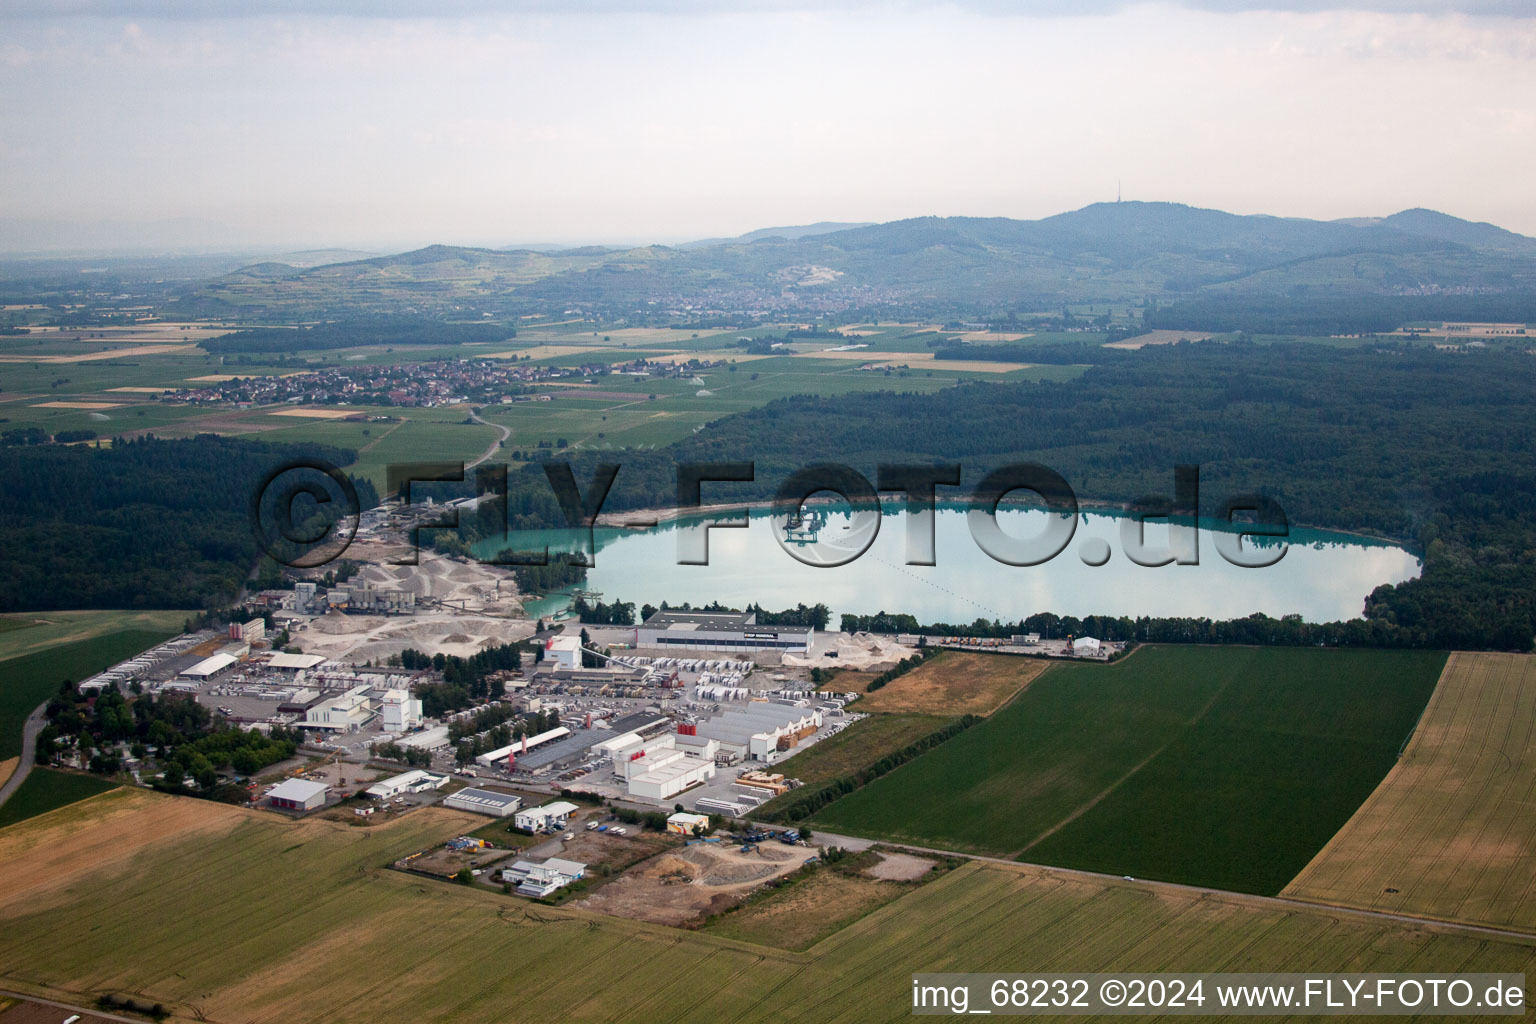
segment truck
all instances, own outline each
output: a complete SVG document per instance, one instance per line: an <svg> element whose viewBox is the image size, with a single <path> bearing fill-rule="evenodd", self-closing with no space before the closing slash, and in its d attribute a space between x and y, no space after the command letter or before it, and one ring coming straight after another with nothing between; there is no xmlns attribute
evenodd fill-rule
<svg viewBox="0 0 1536 1024"><path fill-rule="evenodd" d="M779 833L778 838L780 842L791 845L798 843L801 837L799 831L795 829L790 829Z"/></svg>

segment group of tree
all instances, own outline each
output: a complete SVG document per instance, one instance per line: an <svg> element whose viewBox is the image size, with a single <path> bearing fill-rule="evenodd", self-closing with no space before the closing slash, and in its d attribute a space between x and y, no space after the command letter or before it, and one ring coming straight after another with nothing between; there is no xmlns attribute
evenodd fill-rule
<svg viewBox="0 0 1536 1024"><path fill-rule="evenodd" d="M928 658L938 652L939 648L923 646L916 654L902 659L893 667L875 676L866 687L866 692L874 692L882 688L890 682L924 663Z"/></svg>
<svg viewBox="0 0 1536 1024"><path fill-rule="evenodd" d="M429 717L439 717L468 707L475 703L498 699L504 694L504 683L496 677L499 673L517 670L521 665L521 654L531 646L526 642L490 646L468 657L439 653L430 657L415 648L408 648L390 659L391 663L410 670L431 670L441 674L441 681L418 683L415 687L415 696L423 702L423 714Z"/></svg>
<svg viewBox="0 0 1536 1024"><path fill-rule="evenodd" d="M0 523L7 537L7 570L0 578L0 611L70 608L205 608L225 605L238 591L261 552L250 518L252 499L270 474L297 459L314 458L339 466L353 462L354 453L318 444L278 445L205 435L188 440L118 439L108 448L51 445L0 448L0 474L8 484L0 493ZM355 480L359 501L366 508L378 502L371 483Z"/></svg>
<svg viewBox="0 0 1536 1024"><path fill-rule="evenodd" d="M609 604L599 600L590 604L583 598L577 597L572 606L577 618L584 623L599 625L630 626L635 624L635 605L630 602L615 601Z"/></svg>
<svg viewBox="0 0 1536 1024"><path fill-rule="evenodd" d="M45 708L47 721L37 740L37 755L44 763L72 750L92 771L109 774L122 770L120 752L125 746L134 758L152 757L163 770L163 785L177 790L189 782L208 795L219 785L221 770L248 776L294 755L301 738L297 732L277 725L267 732L241 729L218 720L190 695L124 693L112 685L88 697L67 682Z"/></svg>

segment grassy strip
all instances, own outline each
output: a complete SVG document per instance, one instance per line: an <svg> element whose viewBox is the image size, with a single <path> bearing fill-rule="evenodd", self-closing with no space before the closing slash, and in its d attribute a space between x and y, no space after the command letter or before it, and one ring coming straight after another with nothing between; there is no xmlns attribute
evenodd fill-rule
<svg viewBox="0 0 1536 1024"><path fill-rule="evenodd" d="M809 817L840 798L856 791L900 766L963 732L982 720L979 716L966 715L850 774L826 783L808 792L811 787L802 787L780 796L756 809L749 815L754 819L771 822L798 821Z"/></svg>

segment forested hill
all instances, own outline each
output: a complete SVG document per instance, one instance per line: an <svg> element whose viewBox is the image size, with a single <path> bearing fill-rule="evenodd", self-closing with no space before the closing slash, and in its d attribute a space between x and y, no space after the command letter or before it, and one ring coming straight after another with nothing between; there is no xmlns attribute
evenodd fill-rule
<svg viewBox="0 0 1536 1024"><path fill-rule="evenodd" d="M0 449L0 524L5 536L4 572L0 574L0 611L88 608L201 608L235 596L259 555L248 512L252 496L268 473L289 460L310 457L345 466L355 459L353 452L320 445L280 445L202 435L186 440L118 440L109 448L52 445ZM370 483L355 481L364 508L377 503Z"/></svg>
<svg viewBox="0 0 1536 1024"><path fill-rule="evenodd" d="M1233 302L1264 298L1521 294L1531 309L1536 239L1423 209L1345 222L1239 215L1169 202L1102 203L1043 219L924 217L822 232L755 233L707 244L532 252L437 246L380 258L303 269L251 267L209 282L187 297L183 311L295 319L369 313L506 314L531 311L557 312L572 304L613 315L646 316L700 302L710 309L911 310L976 315L991 310L1049 309L1067 303L1159 303L1205 298Z"/></svg>
<svg viewBox="0 0 1536 1024"><path fill-rule="evenodd" d="M696 436L657 452L591 453L573 457L583 485L597 461L622 463L606 510L675 504L676 463L753 460L756 484L706 484L705 502L768 498L791 470L819 460L848 463L873 480L880 462L960 463L965 471L961 497L991 468L1013 461L1038 460L1063 474L1082 499L1130 501L1147 494L1172 494L1175 464L1200 464L1203 509L1212 514L1227 495L1257 491L1280 501L1293 523L1364 531L1410 541L1428 554L1424 578L1377 594L1372 614L1397 619L1427 645L1527 647L1536 624L1536 360L1521 352L1454 353L1410 348L1352 349L1296 345L1186 345L1144 350L1060 384L970 384L927 395L868 393L831 398L791 398L714 423ZM533 466L518 477L511 496L514 524L550 516L555 507L542 471Z"/></svg>

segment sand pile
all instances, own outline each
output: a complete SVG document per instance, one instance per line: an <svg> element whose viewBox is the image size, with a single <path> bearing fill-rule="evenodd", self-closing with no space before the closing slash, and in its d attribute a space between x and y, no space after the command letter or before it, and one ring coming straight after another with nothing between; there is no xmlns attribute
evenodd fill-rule
<svg viewBox="0 0 1536 1024"><path fill-rule="evenodd" d="M845 668L866 670L892 666L897 662L913 653L911 649L903 646L888 638L865 633L851 634L823 634L817 638L816 649L810 656L783 654L782 664L790 667ZM836 655L829 658L829 652Z"/></svg>
<svg viewBox="0 0 1536 1024"><path fill-rule="evenodd" d="M361 633L374 629L387 621L381 617L358 616L350 616L337 611L330 611L311 622L308 629L327 635L343 635Z"/></svg>

